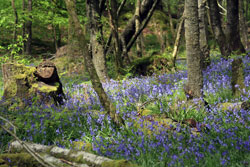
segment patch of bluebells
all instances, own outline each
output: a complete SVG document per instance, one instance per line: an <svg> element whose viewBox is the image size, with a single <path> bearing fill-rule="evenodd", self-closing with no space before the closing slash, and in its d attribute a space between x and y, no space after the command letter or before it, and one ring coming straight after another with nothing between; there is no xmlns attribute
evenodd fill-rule
<svg viewBox="0 0 250 167"><path fill-rule="evenodd" d="M93 151L98 154L114 158L122 158L127 159L144 166L203 166L211 161L222 166L232 165L236 157L243 160L245 155L250 152L250 113L244 109L222 112L215 106L210 110L204 118L202 124L206 125L207 130L199 133L193 133L193 129L185 126L177 125L176 129L172 130L156 121L151 121L151 123L146 123L144 118L138 119L137 112L135 104L141 102L144 97L144 101L154 98L160 98L173 95L175 91L179 89L179 85L187 80L187 71L181 71L173 74L164 74L159 76L143 77L137 77L132 79L120 81L111 80L103 84L105 90L110 99L116 106L117 110L126 120L126 126L118 130L111 122L111 119L102 112L103 108L95 92L89 84L81 84L65 87L66 94L68 99L62 107L51 106L51 107L33 105L28 109L18 111L16 117L16 123L19 127L18 134L22 139L38 143L50 145L55 144L62 147L71 147L73 142L85 140L92 142ZM231 60L219 59L221 60L214 60L204 73L204 92L208 95L214 94L223 89L231 89ZM243 61L245 65L245 84L249 88L250 70L250 59L244 56ZM249 99L249 91L245 90L247 96L242 97L242 99ZM167 107L162 105L161 111L168 111Z"/></svg>

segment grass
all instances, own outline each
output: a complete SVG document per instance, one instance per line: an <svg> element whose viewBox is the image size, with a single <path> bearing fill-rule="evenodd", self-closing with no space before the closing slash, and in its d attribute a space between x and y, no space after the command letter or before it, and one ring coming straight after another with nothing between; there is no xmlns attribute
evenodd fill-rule
<svg viewBox="0 0 250 167"><path fill-rule="evenodd" d="M250 115L248 111L242 110L229 110L223 111L218 107L218 103L241 101L249 99L249 79L250 75L248 66L246 66L245 81L247 94L237 99L231 95L230 80L230 61L220 59L212 62L211 66L204 72L204 92L206 96L206 100L211 104L211 109L207 110L198 103L193 102L187 103L182 87L187 79L187 74L185 70L170 74L156 75L149 77L140 77L119 81L112 80L103 84L106 92L116 107L117 111L126 121L126 125L119 130L113 125L108 116L106 116L100 103L89 83L83 83L79 82L80 78L72 79L70 84L64 86L64 90L68 97L68 101L61 107L52 106L50 107L33 105L28 108L12 110L2 107L0 115L6 117L15 123L18 128L17 135L23 140L49 145L55 144L61 147L76 148L76 143L79 143L78 149L86 150L115 159L127 159L141 166L149 167L182 166L245 166L250 163ZM6 132L0 130L0 148L3 153L11 137ZM196 126L192 127L184 122L189 119L196 120ZM144 104L141 109L146 114L138 115L138 106ZM244 63L248 64L250 60L244 57ZM64 78L65 82L70 78Z"/></svg>

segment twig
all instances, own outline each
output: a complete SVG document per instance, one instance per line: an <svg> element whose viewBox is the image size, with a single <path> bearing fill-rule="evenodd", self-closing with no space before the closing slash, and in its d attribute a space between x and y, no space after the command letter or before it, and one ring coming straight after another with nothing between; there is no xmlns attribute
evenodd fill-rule
<svg viewBox="0 0 250 167"><path fill-rule="evenodd" d="M157 4L159 1L160 0L155 0L155 1L146 18L144 22L136 33L135 33L130 41L127 46L127 51L129 51L136 40L137 38L145 27L146 27L151 17L152 16Z"/></svg>
<svg viewBox="0 0 250 167"><path fill-rule="evenodd" d="M0 127L3 129L16 139L27 151L30 155L36 159L39 163L45 167L57 167L55 166L54 165L50 163L45 161L40 155L27 146L27 144L21 140L15 135L17 134L13 134L16 132L13 133L9 130L3 126L1 124ZM11 122L2 117L0 117L3 120L14 126L12 123L10 123Z"/></svg>

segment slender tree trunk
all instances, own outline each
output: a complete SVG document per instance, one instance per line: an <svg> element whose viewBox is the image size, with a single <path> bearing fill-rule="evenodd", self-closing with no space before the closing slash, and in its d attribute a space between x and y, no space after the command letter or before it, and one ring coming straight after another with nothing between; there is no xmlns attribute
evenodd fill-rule
<svg viewBox="0 0 250 167"><path fill-rule="evenodd" d="M53 25L52 23L53 31L53 37L55 50L57 51L61 44L61 38L59 25Z"/></svg>
<svg viewBox="0 0 250 167"><path fill-rule="evenodd" d="M74 27L74 23L73 19L71 15L69 15L68 18L68 23L69 21L68 28L68 35L67 54L69 59L73 59L77 58L82 55L82 54L79 47L80 46L79 43L77 36L78 35L76 31L75 33ZM74 9L76 8L76 0L72 0L72 4Z"/></svg>
<svg viewBox="0 0 250 167"><path fill-rule="evenodd" d="M244 53L245 51L244 47L241 42L239 30L239 1L237 0L227 0L227 24L226 31L228 42L230 45L231 50L236 52L239 53Z"/></svg>
<svg viewBox="0 0 250 167"><path fill-rule="evenodd" d="M208 25L206 9L205 10L206 0L205 2L202 0L198 0L198 4L199 20L200 38L199 43L200 41L200 47L202 54L202 69L206 69L207 67L210 63L210 49L208 45Z"/></svg>
<svg viewBox="0 0 250 167"><path fill-rule="evenodd" d="M32 0L28 0L28 5L29 19L31 20L27 21L26 25L27 35L28 33L28 38L26 44L26 54L31 55L32 41L32 20L31 22L32 16Z"/></svg>
<svg viewBox="0 0 250 167"><path fill-rule="evenodd" d="M26 34L26 22L24 18L22 26L22 38L25 39L26 37L25 38ZM22 2L22 10L23 18L25 15L26 5L26 1L24 0ZM26 43L24 40L22 53L24 54L26 51Z"/></svg>
<svg viewBox="0 0 250 167"><path fill-rule="evenodd" d="M110 6L108 6L108 8L110 19L110 24L112 31L113 37L114 37L115 55L115 65L116 69L117 77L121 74L121 68L123 68L122 57L121 58L122 50L119 37L118 28L118 16L116 10L113 9L117 9L117 4L116 0L110 0L109 2Z"/></svg>
<svg viewBox="0 0 250 167"><path fill-rule="evenodd" d="M106 63L104 51L104 43L102 31L101 15L99 7L99 0L87 0L87 5L89 21L90 35L90 47L92 51L92 55L93 61L94 64L98 75L101 81L104 81L109 78L107 74Z"/></svg>
<svg viewBox="0 0 250 167"><path fill-rule="evenodd" d="M141 1L142 0L137 0L136 8L135 13L135 22L136 32L139 31L141 23L140 17ZM139 35L136 41L136 45L137 55L138 57L142 57L142 42L141 35Z"/></svg>
<svg viewBox="0 0 250 167"><path fill-rule="evenodd" d="M114 122L120 125L123 124L123 120L116 114L116 110L114 105L111 102L104 90L102 86L102 84L98 76L91 57L91 53L89 52L88 43L82 29L75 10L74 5L71 0L65 0L68 12L71 17L73 21L74 27L73 25L74 30L77 34L77 38L79 42L79 47L81 50L84 57L85 66L86 66L90 76L93 87L99 97L101 103L104 108L108 113L111 117Z"/></svg>
<svg viewBox="0 0 250 167"><path fill-rule="evenodd" d="M179 24L177 33L175 42L174 47L173 53L172 54L173 60L173 64L176 69L176 62L178 50L180 43L181 39L180 41L182 33L184 26L185 14L184 16L185 11L180 19L181 20Z"/></svg>
<svg viewBox="0 0 250 167"><path fill-rule="evenodd" d="M248 38L247 25L245 15L245 11L244 6L245 8L244 4L244 0L239 0L239 22L240 32L242 44L244 45L244 48L248 48Z"/></svg>
<svg viewBox="0 0 250 167"><path fill-rule="evenodd" d="M203 86L203 79L201 67L201 61L202 53L200 49L199 40L199 32L198 11L198 1L196 0L185 0L185 33L186 45L187 59L188 79L188 85L190 88L192 92L192 96L196 98L204 97L203 96L202 90Z"/></svg>
<svg viewBox="0 0 250 167"><path fill-rule="evenodd" d="M211 21L211 27L216 41L218 45L222 55L227 58L230 54L231 53L230 48L227 42L226 41L226 37L223 31L221 24L220 11L217 2L217 0L207 0L209 8L209 12Z"/></svg>
<svg viewBox="0 0 250 167"><path fill-rule="evenodd" d="M168 12L169 20L170 30L172 35L172 39L175 39L176 38L175 33L174 25L172 17L171 7L170 6L170 2L167 3Z"/></svg>
<svg viewBox="0 0 250 167"><path fill-rule="evenodd" d="M18 17L17 11L15 5L15 0L12 0L12 6L14 14L15 20L14 25L13 38L13 42L16 42L17 36L17 31Z"/></svg>

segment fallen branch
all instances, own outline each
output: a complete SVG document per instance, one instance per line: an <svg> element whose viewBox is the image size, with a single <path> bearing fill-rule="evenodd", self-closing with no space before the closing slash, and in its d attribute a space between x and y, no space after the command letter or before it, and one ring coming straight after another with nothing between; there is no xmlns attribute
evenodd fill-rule
<svg viewBox="0 0 250 167"><path fill-rule="evenodd" d="M0 124L0 127L16 139L23 147L24 148L26 149L28 153L38 161L42 166L47 167L57 167L55 166L54 165L50 163L45 161L42 157L30 148L21 140L16 136L16 129L15 127L11 122L4 118L0 116L0 120L1 119L5 121L10 124L10 125L14 127L14 133L13 133L8 129L4 127L4 126Z"/></svg>

